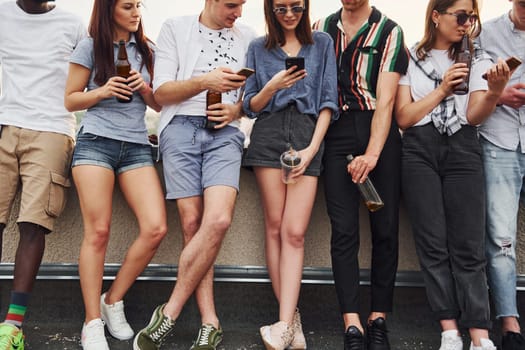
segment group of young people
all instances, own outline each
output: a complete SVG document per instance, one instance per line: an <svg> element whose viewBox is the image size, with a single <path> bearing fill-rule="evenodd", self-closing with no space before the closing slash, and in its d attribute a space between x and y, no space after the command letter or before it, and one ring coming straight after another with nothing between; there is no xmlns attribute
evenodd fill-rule
<svg viewBox="0 0 525 350"><path fill-rule="evenodd" d="M386 318L392 307L398 256L399 203L401 192L406 202L430 304L442 328L440 350L463 350L460 328L468 329L472 350L496 349L490 338L489 285L497 317L502 320L503 350L525 349L518 321L515 258L517 212L525 173L525 157L522 153L521 111L525 98L521 67L511 71L503 58L522 55L525 32L525 1L511 0L513 10L481 26L478 0L428 0L423 39L407 50L401 27L365 0L341 0L342 9L315 23L310 23L309 0L263 0L267 33L258 39L251 28L237 23L246 0L205 0L201 14L167 19L155 44L144 34L140 0L95 0L87 33L79 19L55 7L52 1L16 0L0 5L0 59L3 81L0 103L0 231L4 230L20 182L22 188L21 205L17 220L20 234L10 303L5 321L0 326L0 350L24 349L23 321L48 234L63 209L70 169L78 193L84 228L78 268L86 315L80 338L83 350L109 350L104 327L118 340L133 339L134 350L158 350L173 328L188 299L195 293L202 323L191 349L216 349L224 336L213 300L213 265L233 217L241 166L253 168L264 212L267 268L279 307L277 321L259 329L266 349L307 349L298 306L304 255L304 240L322 172L331 227L331 255L335 286L344 321L344 350L390 350ZM151 260L167 232L165 199L176 201L185 245L178 260L177 282L167 302L157 307L145 328L135 333L126 320L123 300L128 290ZM110 235L113 190L116 180L138 221L138 233L108 291L102 291L105 255ZM363 327L359 302L359 193L356 185L370 176L386 205L370 215L372 251L370 312ZM158 133L166 191L165 195L154 167L144 117L147 106L161 113ZM294 184L282 183L279 155L292 145L302 159L290 174ZM127 79L114 72L119 42L124 40L132 69ZM468 35L472 66L455 62L463 36ZM247 150L238 119L245 115L255 119ZM220 92L223 101L206 107L206 91ZM304 67L283 67L287 57L304 57ZM456 86L467 78L469 91L463 95L453 94ZM87 110L77 130L71 112ZM245 66L256 71L252 78L236 73Z"/></svg>

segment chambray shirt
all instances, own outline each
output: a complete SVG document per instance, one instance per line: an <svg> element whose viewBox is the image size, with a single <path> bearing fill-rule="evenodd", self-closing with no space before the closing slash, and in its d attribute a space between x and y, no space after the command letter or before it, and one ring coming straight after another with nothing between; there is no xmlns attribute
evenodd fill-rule
<svg viewBox="0 0 525 350"><path fill-rule="evenodd" d="M332 40L328 34L320 32L313 32L314 45L303 45L298 55L305 58L305 67L307 74L305 78L297 82L290 88L277 91L267 105L258 114L250 110L250 101L265 85L276 74L285 69L285 61L287 54L279 47L268 50L264 47L265 43L265 37L259 37L251 42L248 50L247 67L255 69L256 73L247 79L244 100L244 110L249 118L254 118L265 112L275 112L281 110L294 103L299 112L317 117L322 109L327 108L332 109L332 120L338 119L337 88L337 68Z"/></svg>
<svg viewBox="0 0 525 350"><path fill-rule="evenodd" d="M120 103L114 97L102 100L98 103L87 110L81 122L81 126L84 132L121 141L143 144L148 144L147 130L145 122L145 117L146 105L142 97L138 92L133 92L133 100L129 103ZM91 73L87 87L88 92L99 87L94 81L95 76L94 65L93 38L87 38L81 41L71 56L70 62L81 65L91 70ZM132 69L139 71L142 59L137 50L136 43L134 36L132 35L129 42L126 43L126 47L128 56ZM151 79L145 65L140 71L145 82L149 84ZM118 50L118 43L114 43L114 56L116 61Z"/></svg>
<svg viewBox="0 0 525 350"><path fill-rule="evenodd" d="M521 144L521 152L525 154L525 106L521 106L518 110L504 105L496 108L492 115L480 126L479 131L482 136L495 145L507 150L517 150ZM478 39L481 46L491 57L495 62L499 57L505 59L511 56L516 56L525 62L525 31L518 30L510 20L509 13L505 14L483 24L481 34ZM525 65L521 64L513 74L508 83L508 87L518 83L525 83Z"/></svg>

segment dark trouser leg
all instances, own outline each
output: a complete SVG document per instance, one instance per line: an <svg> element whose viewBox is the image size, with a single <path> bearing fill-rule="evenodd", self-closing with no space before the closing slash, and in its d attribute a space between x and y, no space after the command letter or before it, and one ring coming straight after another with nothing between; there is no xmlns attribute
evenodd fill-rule
<svg viewBox="0 0 525 350"><path fill-rule="evenodd" d="M37 273L39 269L44 251L45 245L45 235L50 231L47 229L34 223L19 222L20 239L15 259L13 291L29 293L32 291Z"/></svg>
<svg viewBox="0 0 525 350"><path fill-rule="evenodd" d="M324 185L327 209L330 219L332 232L331 241L331 256L336 292L342 313L359 313L360 307L358 298L359 282L359 265L358 261L359 241L359 207L361 202L357 188L348 173L346 156L350 153L357 154L361 152L357 147L356 138L351 136L355 133L355 127L351 118L345 115L332 126L325 140L324 169Z"/></svg>
<svg viewBox="0 0 525 350"><path fill-rule="evenodd" d="M376 167L370 174L371 179L386 206L376 212L370 213L370 223L372 238L371 284L371 312L391 312L393 305L393 295L398 262L398 240L401 160L401 142L397 125L393 124L391 130Z"/></svg>

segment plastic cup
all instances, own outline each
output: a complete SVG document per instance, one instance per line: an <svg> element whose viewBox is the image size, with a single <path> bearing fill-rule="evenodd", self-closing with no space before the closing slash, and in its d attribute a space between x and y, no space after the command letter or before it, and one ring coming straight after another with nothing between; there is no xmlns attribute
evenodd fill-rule
<svg viewBox="0 0 525 350"><path fill-rule="evenodd" d="M292 171L299 166L301 160L300 156L298 152L291 147L289 150L282 153L280 157L282 180L284 184L293 184L297 181L290 176Z"/></svg>

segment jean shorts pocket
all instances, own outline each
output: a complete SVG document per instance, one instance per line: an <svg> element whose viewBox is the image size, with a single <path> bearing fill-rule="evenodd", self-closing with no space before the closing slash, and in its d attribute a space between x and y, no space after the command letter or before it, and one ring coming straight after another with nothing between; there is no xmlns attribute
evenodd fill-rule
<svg viewBox="0 0 525 350"><path fill-rule="evenodd" d="M78 133L77 136L77 141L95 141L98 137L97 135L89 133L85 133L83 130L83 128L81 128Z"/></svg>
<svg viewBox="0 0 525 350"><path fill-rule="evenodd" d="M50 216L55 218L59 216L65 208L66 198L66 191L71 185L70 180L60 174L51 172L51 181L49 187L49 193L48 204L46 209L46 213Z"/></svg>

